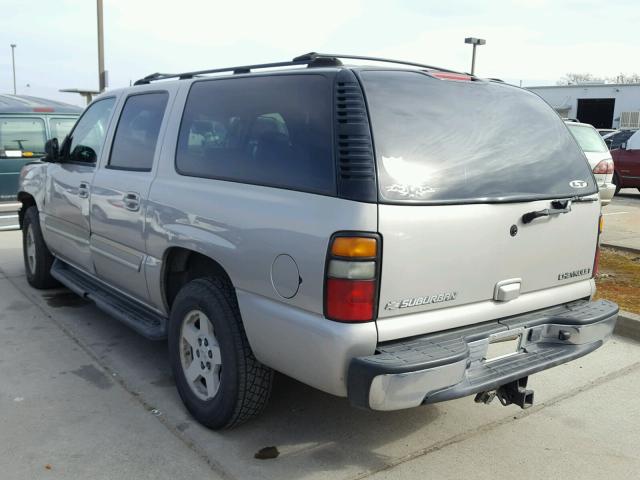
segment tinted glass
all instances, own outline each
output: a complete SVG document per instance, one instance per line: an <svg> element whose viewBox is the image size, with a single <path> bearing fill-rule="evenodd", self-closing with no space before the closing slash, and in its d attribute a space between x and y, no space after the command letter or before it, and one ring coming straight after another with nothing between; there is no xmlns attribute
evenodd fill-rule
<svg viewBox="0 0 640 480"><path fill-rule="evenodd" d="M637 131L634 130L623 130L611 136L606 140L610 143L609 148L612 149L616 149L620 148L621 144L627 142L630 137Z"/></svg>
<svg viewBox="0 0 640 480"><path fill-rule="evenodd" d="M44 153L44 146L46 139L44 120L37 118L0 118L0 149L6 151L28 151L36 153Z"/></svg>
<svg viewBox="0 0 640 480"><path fill-rule="evenodd" d="M168 97L166 92L133 95L127 99L121 114L117 127L110 156L109 166L115 168L147 171L151 169L161 124L163 119Z"/></svg>
<svg viewBox="0 0 640 480"><path fill-rule="evenodd" d="M584 152L607 152L608 148L601 136L595 129L589 126L586 126L574 124L567 124L570 131Z"/></svg>
<svg viewBox="0 0 640 480"><path fill-rule="evenodd" d="M51 133L51 138L57 138L61 143L69 133L75 124L77 118L50 118L49 122Z"/></svg>
<svg viewBox="0 0 640 480"><path fill-rule="evenodd" d="M596 192L593 178L583 154L554 110L533 93L499 83L442 80L417 72L363 71L362 76L369 106L378 166L381 200L423 203L462 203L562 197ZM572 180L586 180L587 187L576 189L569 185Z"/></svg>
<svg viewBox="0 0 640 480"><path fill-rule="evenodd" d="M77 123L72 133L71 140L69 147L69 160L86 163L95 163L103 145L108 125L108 122L115 102L115 98L107 98L96 102L89 106Z"/></svg>
<svg viewBox="0 0 640 480"><path fill-rule="evenodd" d="M180 174L229 180L331 194L335 192L335 182L332 152L331 115L331 89L326 78L316 75L280 75L267 77L225 79L194 83L189 94L180 129L176 160L176 167Z"/></svg>

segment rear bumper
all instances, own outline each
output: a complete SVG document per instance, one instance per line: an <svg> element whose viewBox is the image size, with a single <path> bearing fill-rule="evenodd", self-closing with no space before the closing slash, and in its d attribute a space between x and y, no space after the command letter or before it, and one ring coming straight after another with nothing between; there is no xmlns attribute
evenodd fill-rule
<svg viewBox="0 0 640 480"><path fill-rule="evenodd" d="M613 332L618 313L618 305L605 300L594 302L583 300L522 315L473 326L379 345L375 355L355 358L351 361L348 376L348 397L353 405L376 410L395 410L453 399L485 391L494 390L501 386L532 374L586 355L601 346ZM488 362L485 359L489 342L516 336L520 338L518 353Z"/></svg>
<svg viewBox="0 0 640 480"><path fill-rule="evenodd" d="M615 184L611 183L603 183L599 185L599 193L602 205L606 205L610 203L615 194L616 189Z"/></svg>
<svg viewBox="0 0 640 480"><path fill-rule="evenodd" d="M19 229L19 215L18 213L21 208L22 204L19 202L0 202L0 231L7 230L12 230Z"/></svg>

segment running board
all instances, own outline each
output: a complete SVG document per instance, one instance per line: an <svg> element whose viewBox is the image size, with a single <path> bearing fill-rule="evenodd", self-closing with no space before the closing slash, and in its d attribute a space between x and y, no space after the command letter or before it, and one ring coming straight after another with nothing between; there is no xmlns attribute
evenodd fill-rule
<svg viewBox="0 0 640 480"><path fill-rule="evenodd" d="M148 339L155 340L161 340L167 338L167 319L143 305L126 297L99 281L56 258L51 269L51 275L57 280L78 295L94 302L97 307L120 321Z"/></svg>

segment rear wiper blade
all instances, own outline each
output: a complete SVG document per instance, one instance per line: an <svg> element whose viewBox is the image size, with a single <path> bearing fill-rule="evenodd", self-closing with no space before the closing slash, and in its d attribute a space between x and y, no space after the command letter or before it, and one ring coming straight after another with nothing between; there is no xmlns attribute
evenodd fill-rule
<svg viewBox="0 0 640 480"><path fill-rule="evenodd" d="M560 214L567 213L571 212L571 204L574 199L566 199L564 200L555 200L551 202L552 208L545 209L526 213L522 216L522 221L525 225L537 218ZM575 197L578 198L585 198L583 197Z"/></svg>

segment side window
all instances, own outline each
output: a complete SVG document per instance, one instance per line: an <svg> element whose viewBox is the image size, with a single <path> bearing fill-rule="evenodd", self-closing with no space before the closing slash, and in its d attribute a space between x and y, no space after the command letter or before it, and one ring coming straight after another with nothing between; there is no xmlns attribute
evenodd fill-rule
<svg viewBox="0 0 640 480"><path fill-rule="evenodd" d="M115 98L107 98L96 102L89 107L78 121L71 135L70 142L68 149L68 157L70 161L89 163L95 163L102 148L105 137L109 119L115 103Z"/></svg>
<svg viewBox="0 0 640 480"><path fill-rule="evenodd" d="M332 100L330 83L324 76L311 75L279 75L250 78L225 79L196 82L191 88L182 118L176 154L176 167L179 174L234 181L328 194L335 194L335 170L332 153L331 107Z"/></svg>
<svg viewBox="0 0 640 480"><path fill-rule="evenodd" d="M61 144L64 139L69 133L75 124L77 118L71 117L49 117L49 123L51 134L51 138L57 138Z"/></svg>
<svg viewBox="0 0 640 480"><path fill-rule="evenodd" d="M132 95L127 99L118 122L109 160L109 168L143 171L151 171L159 133L168 99L168 93L163 92Z"/></svg>
<svg viewBox="0 0 640 480"><path fill-rule="evenodd" d="M11 118L0 118L0 149L6 156L22 156L21 151L27 151L38 153L43 153L46 139L44 121L39 118L24 118L15 117ZM5 152L18 152L15 154L8 154Z"/></svg>

